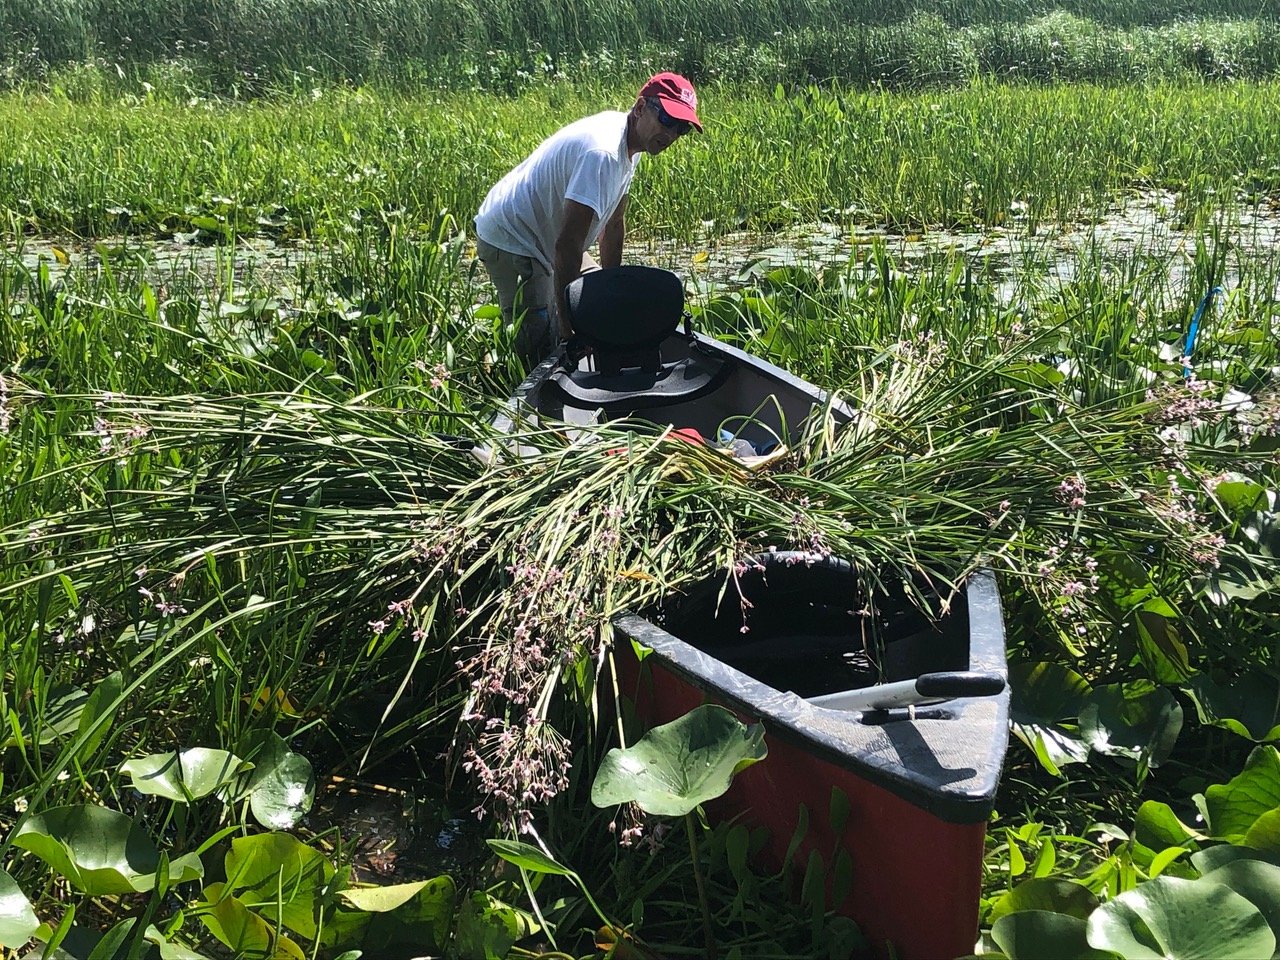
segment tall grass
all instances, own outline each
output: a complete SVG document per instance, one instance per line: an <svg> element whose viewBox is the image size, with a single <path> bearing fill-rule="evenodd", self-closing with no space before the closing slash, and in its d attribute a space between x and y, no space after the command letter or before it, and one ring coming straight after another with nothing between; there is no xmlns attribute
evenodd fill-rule
<svg viewBox="0 0 1280 960"><path fill-rule="evenodd" d="M1271 116L1275 84L1109 86L1065 85L1034 89L985 84L958 90L905 94L807 88L790 95L718 86L704 91L705 135L685 138L660 158L645 158L635 184L629 221L637 234L686 236L777 226L816 219L944 226L999 224L1021 203L1031 223L1099 214L1131 189L1161 186L1182 191L1189 219L1239 195L1246 199L1280 193L1280 135ZM14 217L13 229L57 234L186 233L200 243L258 231L277 236L340 235L383 220L432 237L443 210L465 231L488 186L569 117L629 105L632 87L544 88L512 100L477 94L396 96L367 91L326 91L317 98L243 104L142 99L81 104L58 98L14 94L0 100L0 208Z"/></svg>
<svg viewBox="0 0 1280 960"><path fill-rule="evenodd" d="M878 4L809 0L800 4L761 0L740 4L715 0L693 5L651 0L587 9L558 0L533 3L426 0L378 0L370 3L239 0L211 5L174 0L104 4L82 0L59 0L34 18L19 3L0 8L0 83L11 86L30 83L82 91L115 87L120 76L191 93L249 94L309 88L320 82L410 82L444 90L483 89L509 92L563 76L628 77L642 67L679 69L699 81L714 79L794 82L831 78L852 84L911 85L963 82L980 73L1044 79L1117 79L1193 76L1258 78L1276 70L1277 10L1272 2L1156 5L1104 0L1069 3L962 4L946 1Z"/></svg>

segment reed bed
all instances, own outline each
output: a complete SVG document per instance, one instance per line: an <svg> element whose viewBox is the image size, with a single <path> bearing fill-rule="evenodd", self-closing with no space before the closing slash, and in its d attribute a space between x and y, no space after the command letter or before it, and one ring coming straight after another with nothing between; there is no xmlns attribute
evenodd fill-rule
<svg viewBox="0 0 1280 960"><path fill-rule="evenodd" d="M709 2L676 7L667 0L649 0L589 12L556 0L535 4L381 0L375 3L232 2L214 8L179 0L104 5L83 0L60 0L37 18L15 4L0 14L0 75L6 83L107 84L122 73L158 86L186 85L203 92L258 94L328 81L423 83L444 89L470 88L511 91L559 75L629 76L637 59L680 69L694 77L795 82L831 78L850 83L909 85L963 82L978 74L1095 80L1182 76L1261 77L1275 72L1276 6L1223 0L1208 4L1156 5L1104 0L1068 3L960 4L942 2L873 4L807 0L802 4Z"/></svg>

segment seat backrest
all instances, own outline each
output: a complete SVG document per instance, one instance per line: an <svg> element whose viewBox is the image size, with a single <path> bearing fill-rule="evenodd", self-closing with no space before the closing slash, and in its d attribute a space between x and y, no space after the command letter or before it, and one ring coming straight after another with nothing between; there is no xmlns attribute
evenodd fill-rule
<svg viewBox="0 0 1280 960"><path fill-rule="evenodd" d="M565 288L570 322L576 334L595 350L627 352L647 350L656 347L676 330L683 313L684 293L682 281L671 271L640 265L625 265L588 272L572 282Z"/></svg>

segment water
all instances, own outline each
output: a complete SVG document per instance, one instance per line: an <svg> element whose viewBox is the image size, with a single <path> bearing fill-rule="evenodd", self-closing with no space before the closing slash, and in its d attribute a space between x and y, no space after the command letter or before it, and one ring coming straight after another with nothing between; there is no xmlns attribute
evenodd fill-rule
<svg viewBox="0 0 1280 960"><path fill-rule="evenodd" d="M1226 251L1224 285L1236 284L1250 263L1273 264L1280 255L1280 204L1225 206L1210 227L1185 224L1176 193L1151 190L1128 198L1091 222L1031 225L1023 212L1014 209L1006 226L969 231L927 230L908 234L877 225L800 224L769 235L739 232L717 237L685 238L632 243L626 260L662 266L684 277L695 291L707 294L722 288L741 288L769 269L791 265L818 272L868 260L872 247L883 247L898 272L916 271L950 257L961 257L974 275L994 285L997 297L1008 302L1029 285L1051 288L1072 281L1083 257L1097 256L1107 263L1131 265L1144 259L1160 266L1175 289L1181 289L1190 277L1199 245ZM92 270L141 263L148 279L155 284L177 275L195 275L223 290L225 299L234 301L248 289L276 291L287 305L291 300L299 266L322 261L325 250L314 244L281 243L268 238L243 238L232 248L200 244L196 235L179 235L168 239L110 238L91 241L32 239L23 242L19 258L29 270L44 262L55 278L71 267ZM55 252L55 246L66 253L68 265ZM1271 295L1280 298L1279 279ZM1280 268L1268 272L1280 278Z"/></svg>

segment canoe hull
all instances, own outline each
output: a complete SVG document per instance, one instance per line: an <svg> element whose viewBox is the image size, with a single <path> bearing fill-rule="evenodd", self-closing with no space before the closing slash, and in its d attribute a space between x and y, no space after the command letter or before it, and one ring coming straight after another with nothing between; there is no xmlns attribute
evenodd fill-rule
<svg viewBox="0 0 1280 960"><path fill-rule="evenodd" d="M791 863L802 873L814 854L822 858L829 908L853 919L882 957L890 943L900 960L938 960L972 953L977 934L986 822L950 824L863 778L777 736L766 734L767 759L740 773L729 790L711 809L711 815L726 818L745 813L747 823L770 831L763 853L772 869L780 869L802 816L808 823ZM707 695L648 657L642 669L624 644L622 674L631 678L639 715L646 727L669 722L707 701L735 707ZM845 829L837 834L830 817L834 791L843 791L850 809ZM852 881L840 903L832 903L842 872ZM759 719L739 712L744 722Z"/></svg>
<svg viewBox="0 0 1280 960"><path fill-rule="evenodd" d="M710 809L714 817L737 817L769 831L768 866L780 870L797 830L803 833L790 866L802 872L814 855L822 858L830 909L855 920L878 954L909 960L934 960L972 953L977 935L985 835L1008 738L1008 692L904 710L850 713L821 709L792 692L769 687L642 617L627 615L616 620L616 655L625 694L633 696L639 719L646 727L674 720L705 701L725 705L745 721L764 723L769 756L738 775L728 793ZM982 571L971 579L958 615L964 622L970 669L1005 672L1002 617L993 577ZM846 822L833 821L833 796L839 792L848 801ZM638 661L631 641L650 651ZM803 572L787 568L786 577L803 578ZM781 568L771 576L775 583L783 579ZM943 635L929 647L945 646ZM832 585L819 577L823 592ZM705 636L705 623L693 631Z"/></svg>

